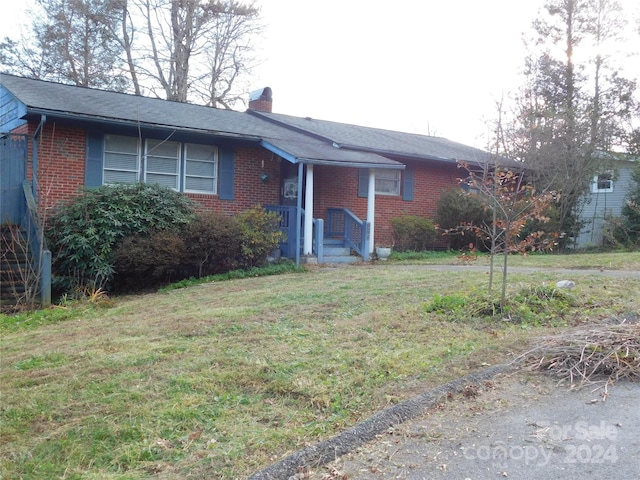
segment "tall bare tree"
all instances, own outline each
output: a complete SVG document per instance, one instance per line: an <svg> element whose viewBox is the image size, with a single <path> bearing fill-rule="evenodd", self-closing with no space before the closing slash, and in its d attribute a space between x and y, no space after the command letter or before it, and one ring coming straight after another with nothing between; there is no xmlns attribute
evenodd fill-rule
<svg viewBox="0 0 640 480"><path fill-rule="evenodd" d="M37 0L41 14L34 19L31 36L19 40L7 38L0 44L0 60L11 72L32 77L141 94L149 94L179 102L193 102L228 108L234 107L246 92L244 81L256 63L254 41L261 33L260 12L254 3L244 3L234 0Z"/></svg>
<svg viewBox="0 0 640 480"><path fill-rule="evenodd" d="M31 35L18 41L7 39L0 45L3 64L15 73L69 83L81 86L92 86L121 91L127 88L127 78L120 73L120 53L117 40L111 34L111 18L105 13L112 9L110 0L38 0L37 5L41 13L34 18Z"/></svg>
<svg viewBox="0 0 640 480"><path fill-rule="evenodd" d="M634 98L636 83L623 77L620 70L621 64L606 53L606 46L620 41L618 35L624 24L623 12L616 0L548 0L543 10L544 15L533 23L533 38L529 43L531 53L526 60L526 81L518 102L517 127L511 134L514 144L519 147L518 157L531 166L540 184L561 192L558 208L559 221L566 232L575 237L581 228L579 220L585 192L592 177L606 167L601 152L624 148L632 118L638 116L638 107Z"/></svg>
<svg viewBox="0 0 640 480"><path fill-rule="evenodd" d="M131 0L136 4L145 23L146 44L134 43L138 54L143 53L138 65L149 66L144 72L148 87L156 93L161 90L166 99L183 102L190 101L229 108L236 103L243 91L238 92L234 89L241 80L242 75L249 73L255 63L253 41L261 32L262 27L259 23L259 10L253 3L244 4L231 0Z"/></svg>

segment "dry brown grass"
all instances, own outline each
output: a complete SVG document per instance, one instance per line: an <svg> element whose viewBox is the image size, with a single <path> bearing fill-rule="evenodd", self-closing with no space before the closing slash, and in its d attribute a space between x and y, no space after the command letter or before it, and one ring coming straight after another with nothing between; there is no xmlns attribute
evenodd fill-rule
<svg viewBox="0 0 640 480"><path fill-rule="evenodd" d="M550 373L573 384L582 385L596 381L616 382L622 379L640 380L640 325L634 317L630 323L624 319L616 324L606 323L595 326L583 327L563 332L554 336L543 339L540 344L523 356L527 368L539 370Z"/></svg>

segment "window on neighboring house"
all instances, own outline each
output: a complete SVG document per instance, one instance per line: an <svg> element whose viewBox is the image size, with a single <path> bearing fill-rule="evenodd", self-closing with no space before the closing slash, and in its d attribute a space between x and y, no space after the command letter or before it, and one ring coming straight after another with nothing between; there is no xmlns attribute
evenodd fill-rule
<svg viewBox="0 0 640 480"><path fill-rule="evenodd" d="M160 140L146 140L146 146L145 169L145 183L159 184L179 191L179 171L180 143Z"/></svg>
<svg viewBox="0 0 640 480"><path fill-rule="evenodd" d="M375 193L381 195L400 195L400 170L375 169Z"/></svg>
<svg viewBox="0 0 640 480"><path fill-rule="evenodd" d="M104 140L104 171L103 184L128 183L137 183L139 179L139 143L138 138L114 135L105 135Z"/></svg>
<svg viewBox="0 0 640 480"><path fill-rule="evenodd" d="M186 144L185 149L185 191L203 193L217 193L217 149L212 146L196 144Z"/></svg>
<svg viewBox="0 0 640 480"><path fill-rule="evenodd" d="M605 172L594 177L592 185L592 193L602 193L613 192L613 176L611 172Z"/></svg>

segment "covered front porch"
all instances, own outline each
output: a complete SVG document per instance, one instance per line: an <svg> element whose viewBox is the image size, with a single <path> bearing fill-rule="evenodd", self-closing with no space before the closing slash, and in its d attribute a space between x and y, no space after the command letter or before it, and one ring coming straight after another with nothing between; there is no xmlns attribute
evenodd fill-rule
<svg viewBox="0 0 640 480"><path fill-rule="evenodd" d="M277 212L280 216L280 229L285 233L286 239L280 244L280 253L282 257L295 259L296 263L349 263L360 260L368 261L373 251L370 247L371 243L371 224L365 220L361 220L347 208L335 208L327 209L326 215L327 221L322 218L312 218L311 234L305 231L307 214L303 208L300 212L297 206L275 205L267 205L266 211Z"/></svg>
<svg viewBox="0 0 640 480"><path fill-rule="evenodd" d="M329 146L332 157L339 153L341 160L322 158L318 159L298 156L272 145L263 145L282 158L280 205L266 205L267 210L280 214L280 227L286 235L286 241L281 244L280 253L283 257L295 259L296 263L338 263L354 261L369 261L374 253L376 233L375 219L376 213L376 171L391 169L398 171L404 168L403 164L377 155L338 149Z"/></svg>

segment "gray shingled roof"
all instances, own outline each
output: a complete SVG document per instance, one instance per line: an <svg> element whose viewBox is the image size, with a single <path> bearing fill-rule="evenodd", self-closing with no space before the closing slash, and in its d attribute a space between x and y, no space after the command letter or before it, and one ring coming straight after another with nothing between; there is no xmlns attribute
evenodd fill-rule
<svg viewBox="0 0 640 480"><path fill-rule="evenodd" d="M238 112L127 94L111 92L1 74L0 83L27 107L27 114L36 115L45 114L51 117L82 119L95 122L113 122L207 134L263 142L263 146L282 155L291 162L322 163L359 167L373 166L391 168L402 168L402 164L390 158L412 158L450 162L461 160L473 162L485 162L489 156L487 152L441 138L270 113L260 112Z"/></svg>
<svg viewBox="0 0 640 480"><path fill-rule="evenodd" d="M448 140L444 138L388 130L307 118L296 117L282 114L259 112L251 112L257 116L268 119L278 124L289 126L325 139L334 143L342 148L364 150L400 157L456 162L458 160L483 163L490 159L490 154L486 151Z"/></svg>
<svg viewBox="0 0 640 480"><path fill-rule="evenodd" d="M371 152L355 153L339 149L326 142L286 127L246 113L203 106L74 86L2 74L0 78L0 84L10 92L27 107L27 114L35 115L44 114L54 118L73 118L96 122L113 122L150 127L155 127L234 138L258 142L262 141L265 148L275 149L291 162L321 163L365 167L402 168L402 164Z"/></svg>

